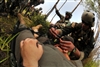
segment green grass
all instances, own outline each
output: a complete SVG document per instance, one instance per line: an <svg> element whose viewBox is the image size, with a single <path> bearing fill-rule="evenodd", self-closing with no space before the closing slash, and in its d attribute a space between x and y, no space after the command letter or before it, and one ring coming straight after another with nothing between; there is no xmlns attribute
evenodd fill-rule
<svg viewBox="0 0 100 67"><path fill-rule="evenodd" d="M92 60L88 62L83 66L86 67L99 67L100 63L100 61L96 62L97 61L92 61Z"/></svg>
<svg viewBox="0 0 100 67"><path fill-rule="evenodd" d="M9 58L9 54L10 48L8 44L9 43L11 39L9 40L10 37L6 38L2 37L0 37L0 50L2 51L2 57L0 59L0 64L7 60ZM4 52L6 54L3 55Z"/></svg>

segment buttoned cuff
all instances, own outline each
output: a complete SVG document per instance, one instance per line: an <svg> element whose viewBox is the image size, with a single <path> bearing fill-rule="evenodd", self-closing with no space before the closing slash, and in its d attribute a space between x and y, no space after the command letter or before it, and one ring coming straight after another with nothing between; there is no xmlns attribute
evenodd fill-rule
<svg viewBox="0 0 100 67"><path fill-rule="evenodd" d="M80 55L81 53L79 60L83 60L84 58L84 54L85 56L84 52L80 51Z"/></svg>

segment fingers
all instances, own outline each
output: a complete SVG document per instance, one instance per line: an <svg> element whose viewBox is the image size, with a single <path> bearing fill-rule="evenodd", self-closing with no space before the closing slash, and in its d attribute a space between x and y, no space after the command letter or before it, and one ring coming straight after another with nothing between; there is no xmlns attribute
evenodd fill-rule
<svg viewBox="0 0 100 67"><path fill-rule="evenodd" d="M60 44L62 45L65 44L69 45L73 45L74 44L70 41L66 41L60 40Z"/></svg>
<svg viewBox="0 0 100 67"><path fill-rule="evenodd" d="M27 52L28 55L30 51L31 53L31 51L35 53L39 52L38 53L40 52L41 55L43 52L43 50L42 45L40 45L37 39L27 38L26 39L20 42L20 46L22 54L26 52L22 52L24 51L28 51Z"/></svg>
<svg viewBox="0 0 100 67"><path fill-rule="evenodd" d="M68 47L61 46L59 47L63 50L68 50Z"/></svg>
<svg viewBox="0 0 100 67"><path fill-rule="evenodd" d="M26 39L20 42L20 48L23 49L27 48L25 49L33 47L36 49L40 49L41 51L42 47L39 43L38 40L30 38L26 38Z"/></svg>
<svg viewBox="0 0 100 67"><path fill-rule="evenodd" d="M68 53L68 50L63 50L63 53Z"/></svg>
<svg viewBox="0 0 100 67"><path fill-rule="evenodd" d="M61 42L60 41L60 46L63 50L67 50L71 52L75 47L73 43L69 41L66 41L60 40Z"/></svg>
<svg viewBox="0 0 100 67"><path fill-rule="evenodd" d="M20 48L24 47L23 46L23 39L20 43Z"/></svg>
<svg viewBox="0 0 100 67"><path fill-rule="evenodd" d="M57 34L58 36L57 31L55 28L54 28L52 28L49 30L52 35L56 38L58 38Z"/></svg>
<svg viewBox="0 0 100 67"><path fill-rule="evenodd" d="M35 63L37 65L39 64L37 64L38 62L38 61L41 57L43 53L43 50L42 45L39 44L37 40L38 39L27 38L26 39L20 42L21 54L23 61L23 65L26 66L30 65L28 66L33 65L34 67ZM38 66L36 66L36 67L37 67Z"/></svg>
<svg viewBox="0 0 100 67"><path fill-rule="evenodd" d="M67 48L71 47L74 47L74 44L71 42L63 42L59 44L64 47L69 47Z"/></svg>
<svg viewBox="0 0 100 67"><path fill-rule="evenodd" d="M39 25L32 27L34 31L36 28L38 30L43 27L40 23Z"/></svg>

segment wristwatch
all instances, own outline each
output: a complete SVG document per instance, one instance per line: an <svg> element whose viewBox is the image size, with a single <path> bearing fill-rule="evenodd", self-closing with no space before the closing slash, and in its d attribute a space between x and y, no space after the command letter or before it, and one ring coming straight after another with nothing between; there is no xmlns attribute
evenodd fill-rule
<svg viewBox="0 0 100 67"><path fill-rule="evenodd" d="M76 52L76 47L71 51L74 53Z"/></svg>

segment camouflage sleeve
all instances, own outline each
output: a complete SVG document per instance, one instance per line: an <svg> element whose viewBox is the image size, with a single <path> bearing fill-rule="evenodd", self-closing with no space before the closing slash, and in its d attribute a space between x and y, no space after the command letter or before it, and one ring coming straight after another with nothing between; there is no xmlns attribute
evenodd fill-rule
<svg viewBox="0 0 100 67"><path fill-rule="evenodd" d="M63 14L62 16L58 10L56 10L56 14L61 18L59 19L63 19L64 18Z"/></svg>
<svg viewBox="0 0 100 67"><path fill-rule="evenodd" d="M62 35L65 35L75 31L75 29L76 31L78 27L76 26L78 26L77 23L72 23L70 24L62 29L61 28L62 32Z"/></svg>
<svg viewBox="0 0 100 67"><path fill-rule="evenodd" d="M62 31L62 35L66 35L70 33L71 33L72 29L73 28L69 26L67 27L63 27L65 28L61 29Z"/></svg>
<svg viewBox="0 0 100 67"><path fill-rule="evenodd" d="M83 58L87 58L93 49L95 44L94 37L93 38L94 32L93 31L88 35L90 36L88 42L87 41L87 46L85 50L84 51L85 57Z"/></svg>

